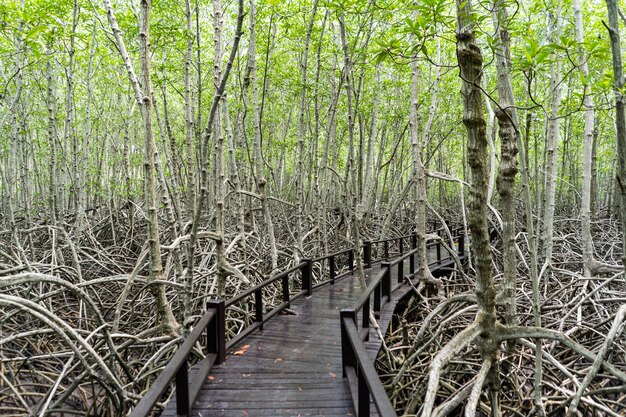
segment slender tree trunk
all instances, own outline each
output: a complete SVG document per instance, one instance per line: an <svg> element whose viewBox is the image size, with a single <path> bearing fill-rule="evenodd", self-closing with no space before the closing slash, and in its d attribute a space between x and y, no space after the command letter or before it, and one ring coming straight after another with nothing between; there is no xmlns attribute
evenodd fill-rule
<svg viewBox="0 0 626 417"><path fill-rule="evenodd" d="M190 36L193 32L193 17L191 5L191 0L185 0L185 9L187 37L187 44L185 54L185 85L185 121L186 169L186 189L187 217L191 218L195 210L196 191L195 178L196 171L195 160L195 154L194 131L195 127L193 113L192 80L192 59L194 44L194 37ZM198 91L199 96L201 91Z"/></svg>
<svg viewBox="0 0 626 417"><path fill-rule="evenodd" d="M593 242L591 232L591 195L592 173L592 152L595 120L594 115L594 103L591 94L585 94L583 101L585 109L585 121L583 145L582 177L581 214L581 237L583 253L584 276L588 277L592 276L594 258L593 251ZM575 23L576 39L580 46L580 62L579 67L583 77L588 79L589 73L586 50L583 45L584 39L584 34L581 5L581 0L573 0L572 5Z"/></svg>
<svg viewBox="0 0 626 417"><path fill-rule="evenodd" d="M320 254L327 254L326 224L325 219L326 208L324 202L323 194L321 188L321 178L322 174L320 166L320 128L321 124L320 107L320 76L322 65L321 55L323 43L323 38L325 31L327 19L330 12L327 9L324 15L319 36L316 57L316 73L314 85L314 110L315 116L313 153L314 165L313 169L314 181L314 186L315 216L318 241L322 242L320 246Z"/></svg>
<svg viewBox="0 0 626 417"><path fill-rule="evenodd" d="M296 245L294 253L294 261L297 265L304 254L304 244L303 239L304 235L303 224L305 195L304 184L304 162L306 159L306 150L305 143L307 142L305 120L306 100L308 81L307 75L309 47L311 35L315 20L318 4L318 0L314 0L305 36L303 55L300 65L301 69L301 73L302 89L300 97L300 107L298 129L298 149L296 181Z"/></svg>
<svg viewBox="0 0 626 417"><path fill-rule="evenodd" d="M507 324L516 325L517 321L515 300L516 276L515 227L515 208L513 202L514 179L516 171L515 154L519 151L526 226L529 245L530 270L533 298L532 306L535 326L540 327L541 321L538 278L537 239L535 235L532 208L532 195L530 187L527 150L522 141L519 118L515 104L510 76L511 61L510 56L510 38L507 28L508 14L503 0L497 0L493 14L494 21L501 43L501 50L496 54L498 77L498 88L500 100L498 117L501 124L502 158L499 181L504 189L505 196L501 195L504 227L503 234L505 263L504 267L505 319ZM542 367L542 352L541 339L535 341L535 376L534 380L535 396L535 413L540 416L544 415L541 393ZM526 118L526 144L529 140L532 117L530 111ZM515 343L508 343L508 348L511 352Z"/></svg>
<svg viewBox="0 0 626 417"><path fill-rule="evenodd" d="M357 206L357 191L358 187L357 182L358 173L354 158L354 120L352 104L353 93L352 84L352 64L349 53L346 31L345 16L343 11L339 17L341 42L344 58L344 77L346 90L348 121L349 150L346 176L344 185L345 193L349 203L350 225L353 248L355 253L356 269L360 282L365 286L365 277L363 269L362 257L360 255L362 244L359 227L362 217Z"/></svg>
<svg viewBox="0 0 626 417"><path fill-rule="evenodd" d="M28 163L28 154L26 133L27 129L20 130L20 118L26 118L22 111L18 111L22 99L23 79L22 61L23 57L23 40L17 35L15 40L16 78L16 89L10 110L5 117L11 116L12 125L10 146L6 154L4 147L0 152L2 159L0 166L0 175L3 185L1 194L2 198L1 207L7 218L3 219L3 223L11 233L12 242L15 246L18 256L18 262L24 263L28 271L32 269L18 233L15 216L14 201L18 200L17 196L21 185L27 222L26 227L30 227L32 223L30 216L30 187ZM20 171L24 180L18 186L18 171ZM20 1L20 10L24 10L25 4L24 0ZM23 20L18 23L19 34L23 27ZM18 161L18 149L22 157L22 165ZM29 233L29 243L32 248L32 237ZM0 372L5 371L1 365ZM22 170L17 170L20 165Z"/></svg>
<svg viewBox="0 0 626 417"><path fill-rule="evenodd" d="M54 225L59 221L60 214L59 203L59 189L57 181L59 177L58 164L58 147L57 110L56 78L51 49L48 52L49 58L47 64L47 94L46 103L48 110L48 138L50 149L49 186L49 201L51 220Z"/></svg>
<svg viewBox="0 0 626 417"><path fill-rule="evenodd" d="M218 278L218 296L223 299L225 296L226 281L229 274L228 272L224 240L225 236L224 217L225 213L224 204L224 183L225 177L224 173L223 160L224 139L222 127L222 118L220 112L222 105L222 99L217 104L217 109L214 122L215 150L214 154L215 160L215 176L213 179L215 186L216 226L216 233L218 237L216 241L217 266ZM222 29L223 23L222 16L222 12L220 0L213 0L214 36L215 64L214 62L214 82L217 87L222 76L222 61L223 57L222 38Z"/></svg>
<svg viewBox="0 0 626 417"><path fill-rule="evenodd" d="M427 120L423 130L420 146L420 159L431 159L425 157L424 152L431 148L431 141L432 129L439 102L439 93L441 74L442 65L440 65L442 57L441 37L437 35L436 44L435 78L431 87L431 101ZM423 198L426 205L429 203L426 198L427 190L427 180L425 175L424 177L423 190L424 194ZM442 184L443 180L438 182Z"/></svg>
<svg viewBox="0 0 626 417"><path fill-rule="evenodd" d="M607 28L610 36L614 79L615 107L615 120L618 164L616 176L617 188L619 192L620 210L620 218L622 226L622 264L626 268L626 119L624 99L622 92L625 83L623 69L619 29L618 14L618 8L616 0L606 0L609 22Z"/></svg>
<svg viewBox="0 0 626 417"><path fill-rule="evenodd" d="M158 159L158 154L152 128L152 104L153 96L150 69L149 37L151 0L140 0L140 26L139 31L140 57L142 80L142 85L136 76L113 11L110 0L104 0L110 25L116 40L118 49L122 57L139 106L142 114L144 135L144 193L147 206L148 240L148 246L150 261L150 290L156 301L157 319L164 332L175 333L179 327L173 314L165 292L165 286L155 283L163 280L163 268L161 259L158 217L157 172L155 165Z"/></svg>
<svg viewBox="0 0 626 417"><path fill-rule="evenodd" d="M419 78L419 72L417 56L413 56L411 63L411 69L412 77L411 88L410 125L414 183L416 190L417 201L415 218L417 239L418 275L423 278L426 282L433 282L434 278L431 274L428 265L426 243L426 207L427 203L426 188L426 180L425 169L422 161L423 155L424 143L420 142L418 130L418 111L419 105L418 100Z"/></svg>
<svg viewBox="0 0 626 417"><path fill-rule="evenodd" d="M176 143L176 138L173 132L170 115L170 108L167 96L167 90L166 86L167 80L167 72L166 74L167 63L164 61L162 77L164 81L161 87L163 110L163 124L162 129L163 147L167 161L167 165L169 169L172 186L171 195L173 201L180 201L179 194L179 185L182 181L180 175L181 170L179 162L178 147ZM157 111L156 102L154 103L155 111L155 115L157 115Z"/></svg>
<svg viewBox="0 0 626 417"><path fill-rule="evenodd" d="M81 185L81 175L82 171L80 167L83 162L79 143L74 126L75 120L74 97L74 71L75 65L74 61L75 53L75 46L76 28L78 24L79 14L79 8L77 0L74 0L72 17L71 32L69 41L68 58L68 63L65 72L67 85L65 99L64 143L68 146L71 144L72 152L72 169L71 192L71 201L76 217L74 225L75 229L82 222L84 214L80 210L81 193L83 192Z"/></svg>
<svg viewBox="0 0 626 417"><path fill-rule="evenodd" d="M276 272L278 268L278 253L273 222L266 194L266 187L267 181L265 177L261 138L261 125L258 89L256 71L256 38L255 34L256 22L256 7L255 0L250 0L250 41L248 50L250 71L250 81L252 88L252 98L254 133L254 157L256 166L257 182L265 224L269 240L272 268L272 273Z"/></svg>
<svg viewBox="0 0 626 417"><path fill-rule="evenodd" d="M203 89L202 84L203 75L201 54L202 48L202 34L200 22L200 9L199 0L195 0L195 28L196 58L195 66L196 74L196 103L197 103L195 127L197 147L198 149L202 149L203 132L202 127L202 112L203 108L202 93ZM202 167L197 166L198 172L194 171L194 185L196 185L194 192L195 195L198 190L198 186L195 183L201 181L200 179ZM194 213L194 217L197 210L195 206L198 200L199 196L196 196L193 206L195 210ZM202 158L202 155L198 155L198 160ZM191 169L191 165L187 168Z"/></svg>
<svg viewBox="0 0 626 417"><path fill-rule="evenodd" d="M97 26L94 24L90 46L90 51L87 69L86 83L87 93L87 100L85 114L85 130L84 137L79 145L80 160L80 181L77 180L79 188L77 221L76 226L76 235L80 238L83 229L85 218L85 211L88 202L87 199L88 190L86 189L89 182L87 166L88 166L88 160L87 155L90 155L90 149L92 130L92 117L93 91L92 77L93 75L94 60L96 53L97 43L96 30Z"/></svg>
<svg viewBox="0 0 626 417"><path fill-rule="evenodd" d="M378 135L379 114L382 89L381 69L379 65L376 70L376 81L377 85L376 96L374 100L373 106L371 126L367 144L366 155L367 153L364 171L364 189L362 195L362 203L364 215L370 215L373 197L373 192L377 178L374 173L374 154L376 147L376 142Z"/></svg>
<svg viewBox="0 0 626 417"><path fill-rule="evenodd" d="M158 208L159 202L157 188L157 171L158 153L152 127L152 115L153 93L150 73L151 69L149 45L150 33L150 22L151 0L140 0L140 31L139 36L141 72L144 90L141 104L144 123L144 177L145 184L144 192L147 204L148 236L148 245L150 257L150 277L153 282L163 280L163 270L160 249L160 238L158 218ZM161 285L152 285L152 292L157 302L157 312L161 323L167 331L176 332L178 325L174 317L165 292L165 287Z"/></svg>
<svg viewBox="0 0 626 417"><path fill-rule="evenodd" d="M597 128L594 128L593 133L592 147L591 166L591 179L590 202L590 208L592 219L596 219L598 215L598 183L597 160L597 148L599 132Z"/></svg>
<svg viewBox="0 0 626 417"><path fill-rule="evenodd" d="M485 105L488 117L486 122L487 124L487 134L489 149L489 171L488 190L487 199L490 205L491 204L496 181L496 167L497 163L496 152L496 147L495 143L497 130L497 125L495 121L496 115L489 100L485 100ZM483 77L483 89L486 89L486 79Z"/></svg>
<svg viewBox="0 0 626 417"><path fill-rule="evenodd" d="M543 239L544 261L547 265L551 265L551 260L553 248L554 214L555 210L558 168L558 157L560 130L560 124L559 113L561 101L561 60L557 57L553 57L555 58L551 68L550 83L550 107L548 116L548 122L546 146L545 152L546 156L546 179L545 198L543 222ZM562 4L560 0L554 14L553 32L551 38L553 42L561 36L562 30Z"/></svg>

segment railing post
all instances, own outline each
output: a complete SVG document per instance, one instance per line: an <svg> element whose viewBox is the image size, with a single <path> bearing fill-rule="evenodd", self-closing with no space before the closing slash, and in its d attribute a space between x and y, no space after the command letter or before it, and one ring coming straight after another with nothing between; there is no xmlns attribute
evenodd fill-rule
<svg viewBox="0 0 626 417"><path fill-rule="evenodd" d="M404 270L404 262L403 260L397 263L397 281L400 285L403 282Z"/></svg>
<svg viewBox="0 0 626 417"><path fill-rule="evenodd" d="M259 288L255 293L255 321L261 323L260 327L260 330L263 330L263 299L262 288Z"/></svg>
<svg viewBox="0 0 626 417"><path fill-rule="evenodd" d="M370 401L369 390L365 379L362 374L361 369L358 369L358 404L358 408L357 412L359 417L370 417Z"/></svg>
<svg viewBox="0 0 626 417"><path fill-rule="evenodd" d="M441 264L441 245L440 241L437 241L436 244L436 249L437 263L440 264Z"/></svg>
<svg viewBox="0 0 626 417"><path fill-rule="evenodd" d="M381 282L379 281L374 290L374 304L373 308L375 313L379 313L381 309Z"/></svg>
<svg viewBox="0 0 626 417"><path fill-rule="evenodd" d="M387 240L385 240L383 244L384 246L384 259L387 260L389 259L389 241Z"/></svg>
<svg viewBox="0 0 626 417"><path fill-rule="evenodd" d="M415 272L415 263L416 253L414 253L410 256L409 261L409 268L410 274L414 274ZM417 233L413 232L411 236L411 246L414 251L417 247Z"/></svg>
<svg viewBox="0 0 626 417"><path fill-rule="evenodd" d="M356 359L355 354L352 348L345 328L344 319L349 319L353 321L356 326L356 312L351 309L342 309L340 313L341 326L341 337L342 359L343 378L347 376L346 372L346 368L355 367L356 363Z"/></svg>
<svg viewBox="0 0 626 417"><path fill-rule="evenodd" d="M370 298L368 295L367 300L363 306L362 311L362 327L365 329L369 329L369 323L370 305ZM369 330L365 337L365 341L369 341Z"/></svg>
<svg viewBox="0 0 626 417"><path fill-rule="evenodd" d="M189 401L189 394L188 371L188 364L186 360L181 366L176 375L175 381L176 391L176 409L178 415L188 415L190 406Z"/></svg>
<svg viewBox="0 0 626 417"><path fill-rule="evenodd" d="M306 291L306 295L309 296L312 294L312 259L301 259L304 264L301 270L302 276L302 289Z"/></svg>
<svg viewBox="0 0 626 417"><path fill-rule="evenodd" d="M401 257L404 253L404 245L403 240L404 240L401 236L398 241L399 253Z"/></svg>
<svg viewBox="0 0 626 417"><path fill-rule="evenodd" d="M382 278L382 297L387 296L387 302L391 301L391 264L388 262L381 262L381 269L384 269L384 275Z"/></svg>
<svg viewBox="0 0 626 417"><path fill-rule="evenodd" d="M350 271L353 271L354 269L354 249L353 251L352 249L348 251L348 267Z"/></svg>
<svg viewBox="0 0 626 417"><path fill-rule="evenodd" d="M371 241L365 241L363 245L363 253L364 263L366 268L371 268L372 260L371 256L372 250L371 252L372 245Z"/></svg>
<svg viewBox="0 0 626 417"><path fill-rule="evenodd" d="M336 271L335 268L335 258L334 256L330 256L329 259L329 265L330 285L335 284Z"/></svg>
<svg viewBox="0 0 626 417"><path fill-rule="evenodd" d="M283 301L287 303L287 307L291 306L290 305L290 301L289 280L289 276L285 274L282 278L282 285L283 297Z"/></svg>
<svg viewBox="0 0 626 417"><path fill-rule="evenodd" d="M216 309L216 314L210 322L207 328L207 349L208 353L213 353L217 355L216 362L217 364L222 363L225 359L225 304L223 300L209 300L207 303L207 309Z"/></svg>

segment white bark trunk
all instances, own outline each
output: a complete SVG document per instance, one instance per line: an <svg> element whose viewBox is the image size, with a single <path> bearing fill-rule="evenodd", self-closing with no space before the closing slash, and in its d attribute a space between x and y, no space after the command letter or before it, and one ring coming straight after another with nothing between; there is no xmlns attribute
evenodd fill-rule
<svg viewBox="0 0 626 417"><path fill-rule="evenodd" d="M560 136L560 122L559 115L561 100L561 61L558 57L554 57L555 59L551 67L550 82L550 105L548 117L547 137L546 142L546 177L545 200L543 222L543 236L544 262L550 266L553 249L554 218L556 194L558 175L558 155ZM551 38L553 41L561 37L562 31L562 4L560 0L554 15L554 19Z"/></svg>
<svg viewBox="0 0 626 417"><path fill-rule="evenodd" d="M585 120L583 144L582 167L582 183L581 206L580 212L581 218L581 235L583 258L584 275L589 278L592 274L594 257L593 250L593 242L591 232L591 197L592 161L593 133L595 120L594 113L594 106L593 97L589 94L585 94L583 102L585 109ZM582 17L581 0L573 0L572 5L575 23L576 39L580 46L580 61L579 68L584 78L587 79L589 75L586 50L583 44L584 40L584 31Z"/></svg>

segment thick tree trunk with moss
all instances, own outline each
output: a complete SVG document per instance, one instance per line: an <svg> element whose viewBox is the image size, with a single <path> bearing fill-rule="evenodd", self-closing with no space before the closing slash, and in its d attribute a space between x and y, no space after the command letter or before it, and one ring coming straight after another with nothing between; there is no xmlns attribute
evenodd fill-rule
<svg viewBox="0 0 626 417"><path fill-rule="evenodd" d="M476 266L476 293L479 310L477 321L480 328L480 336L476 339L478 347L484 361L492 364L486 380L489 389L493 410L499 410L499 392L500 386L498 372L498 346L496 330L496 293L492 275L492 260L487 217L487 198L489 171L488 142L486 132L486 124L483 112L483 99L480 87L481 83L483 58L475 38L471 2L467 0L457 0L457 28L456 32L457 44L456 50L462 84L461 92L463 100L463 121L468 133L467 146L471 186L469 206L468 221L472 237L472 250Z"/></svg>
<svg viewBox="0 0 626 417"><path fill-rule="evenodd" d="M519 120L515 103L510 76L510 36L507 29L508 13L503 0L497 0L494 5L493 17L496 30L501 42L501 50L496 55L498 78L499 109L498 116L500 127L501 147L502 157L498 187L500 194L504 226L503 230L504 286L505 322L509 325L517 325L517 317L515 291L516 290L517 260L515 246L515 219L514 194L515 175L517 171L515 156L519 150L521 154L520 161L525 214L529 246L530 264L530 273L533 297L533 316L535 326L541 326L541 320L538 281L537 240L534 234L531 195L527 163L522 142ZM542 348L540 340L536 340L534 385L535 393L535 410L538 415L543 415L543 409L541 393L542 367ZM515 340L507 342L508 352L513 353ZM527 132L530 125L530 118L527 118Z"/></svg>
<svg viewBox="0 0 626 417"><path fill-rule="evenodd" d="M497 81L499 100L496 116L498 121L501 144L501 157L498 174L497 187L500 198L500 207L503 223L503 250L504 278L503 282L505 311L505 323L512 325L517 325L516 301L515 296L517 265L517 254L515 244L516 207L515 202L515 178L517 174L517 145L520 135L518 118L515 110L510 79L510 37L507 27L508 14L501 0L495 4L493 15L496 33L500 41L500 50L496 53Z"/></svg>

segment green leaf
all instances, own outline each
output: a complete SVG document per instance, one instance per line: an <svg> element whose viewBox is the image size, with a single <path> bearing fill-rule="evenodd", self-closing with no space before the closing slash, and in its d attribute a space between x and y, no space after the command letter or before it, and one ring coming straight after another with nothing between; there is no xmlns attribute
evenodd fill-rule
<svg viewBox="0 0 626 417"><path fill-rule="evenodd" d="M536 64L540 64L544 62L549 58L550 54L551 53L549 49L545 48L540 48L536 55Z"/></svg>
<svg viewBox="0 0 626 417"><path fill-rule="evenodd" d="M589 76L585 77L582 71L579 71L579 76L581 83L583 86L587 86L589 82Z"/></svg>
<svg viewBox="0 0 626 417"><path fill-rule="evenodd" d="M545 46L548 48L552 50L566 51L567 49L567 48L559 44L555 43L551 43Z"/></svg>
<svg viewBox="0 0 626 417"><path fill-rule="evenodd" d="M388 59L390 55L388 50L387 49L383 49L374 54L374 63L377 65L387 60Z"/></svg>
<svg viewBox="0 0 626 417"><path fill-rule="evenodd" d="M573 38L568 37L564 35L559 38L559 39L564 47L567 48L575 47L577 43L575 39Z"/></svg>
<svg viewBox="0 0 626 417"><path fill-rule="evenodd" d="M35 26L28 31L26 35L25 40L31 39L35 37L40 33L45 31L47 28L47 26Z"/></svg>

